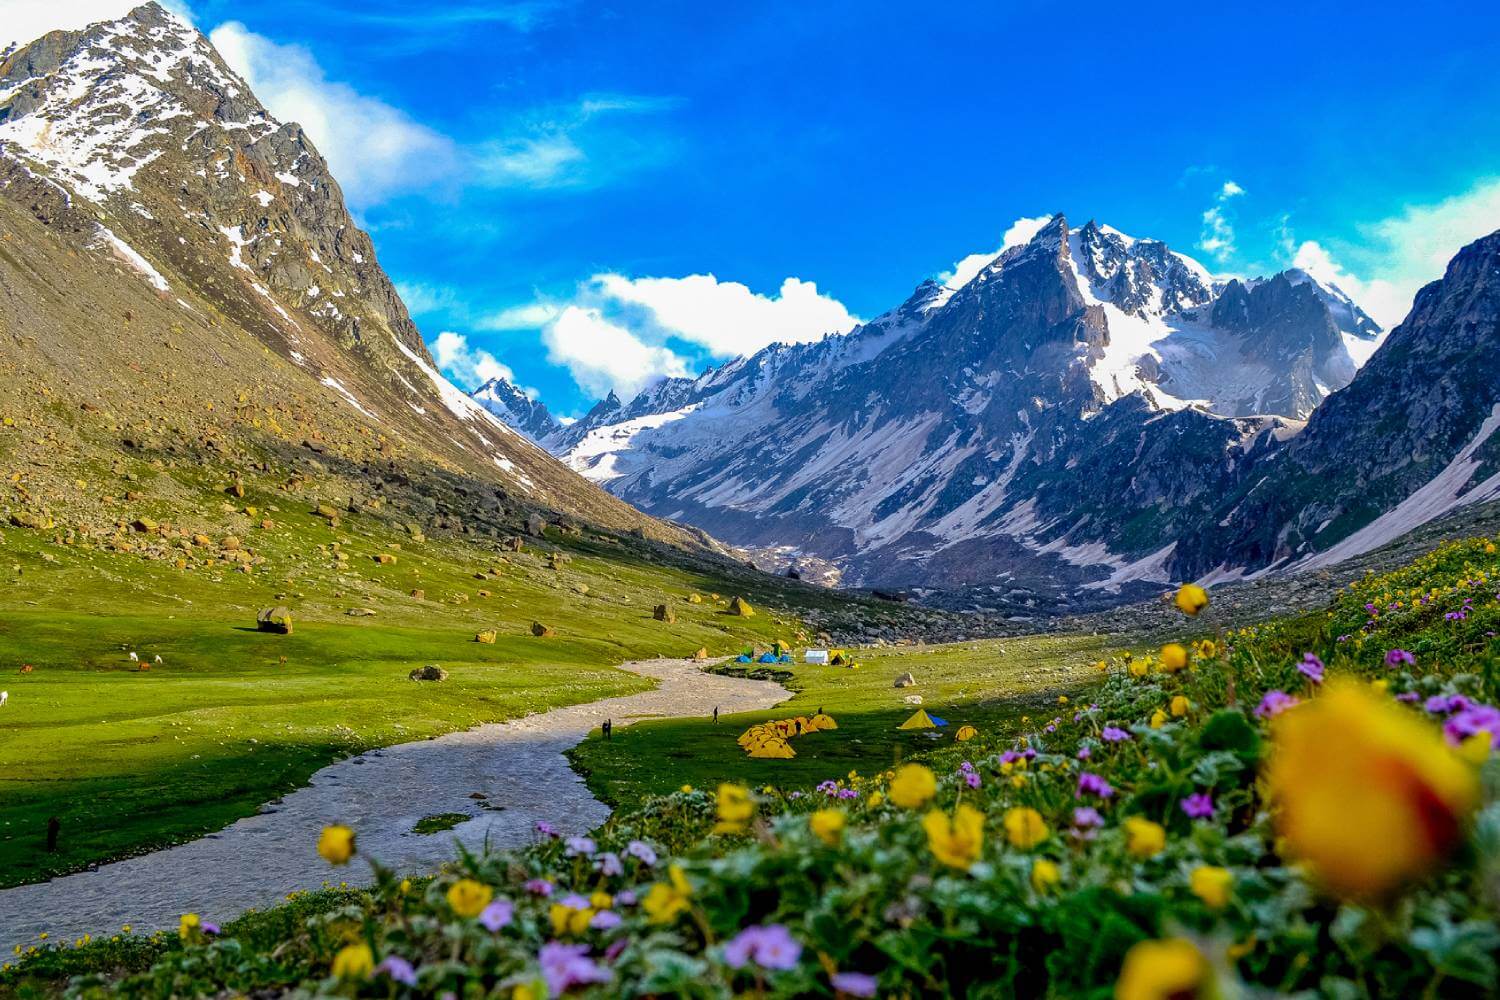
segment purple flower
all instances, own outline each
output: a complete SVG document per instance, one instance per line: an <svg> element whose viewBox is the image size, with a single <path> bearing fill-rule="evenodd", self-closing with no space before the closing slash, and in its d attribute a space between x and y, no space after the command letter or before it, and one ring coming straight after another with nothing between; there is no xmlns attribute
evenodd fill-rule
<svg viewBox="0 0 1500 1000"><path fill-rule="evenodd" d="M1458 745L1468 738L1480 733L1485 733L1489 735L1492 747L1500 744L1500 709L1489 705L1473 705L1455 713L1444 723L1444 732L1447 739L1452 745Z"/></svg>
<svg viewBox="0 0 1500 1000"><path fill-rule="evenodd" d="M595 913L591 919L589 926L594 929L601 930L613 929L621 925L623 921L620 915L610 910L602 910Z"/></svg>
<svg viewBox="0 0 1500 1000"><path fill-rule="evenodd" d="M1386 652L1384 659L1385 665L1389 668L1394 668L1403 665L1414 665L1415 661L1414 655L1410 652L1403 649L1396 648Z"/></svg>
<svg viewBox="0 0 1500 1000"><path fill-rule="evenodd" d="M1424 705L1426 711L1433 714L1448 714L1464 711L1475 706L1474 703L1462 695L1436 695L1427 699Z"/></svg>
<svg viewBox="0 0 1500 1000"><path fill-rule="evenodd" d="M1085 794L1092 794L1106 800L1114 795L1114 790L1102 776L1088 772L1081 772L1078 779L1076 796L1081 797Z"/></svg>
<svg viewBox="0 0 1500 1000"><path fill-rule="evenodd" d="M1094 807L1076 807L1073 812L1073 822L1074 826L1084 829L1103 827L1104 822L1102 815Z"/></svg>
<svg viewBox="0 0 1500 1000"><path fill-rule="evenodd" d="M802 947L791 935L784 925L752 926L742 931L724 945L724 961L731 967L736 969L743 968L750 960L764 969L785 970L795 967L801 955Z"/></svg>
<svg viewBox="0 0 1500 1000"><path fill-rule="evenodd" d="M657 852L646 842L639 840L631 840L626 847L626 853L640 861L643 865L649 868L657 864L658 860Z"/></svg>
<svg viewBox="0 0 1500 1000"><path fill-rule="evenodd" d="M218 935L220 932L220 927L215 923L207 921L200 922L200 930L206 935Z"/></svg>
<svg viewBox="0 0 1500 1000"><path fill-rule="evenodd" d="M588 837L580 836L568 837L565 842L566 846L565 855L570 857L581 856L592 856L597 849L594 841Z"/></svg>
<svg viewBox="0 0 1500 1000"><path fill-rule="evenodd" d="M525 890L531 894L543 897L550 897L553 892L553 885L549 880L538 878L534 878L524 883Z"/></svg>
<svg viewBox="0 0 1500 1000"><path fill-rule="evenodd" d="M1209 819L1214 815L1215 807L1211 796L1207 793L1195 793L1182 800L1181 807L1184 813L1192 819Z"/></svg>
<svg viewBox="0 0 1500 1000"><path fill-rule="evenodd" d="M1077 759L1082 760L1088 760L1091 756L1091 748L1085 745L1079 748L1076 754Z"/></svg>
<svg viewBox="0 0 1500 1000"><path fill-rule="evenodd" d="M1263 719L1269 719L1298 704L1300 699L1279 690L1272 690L1267 692L1254 712L1257 717Z"/></svg>
<svg viewBox="0 0 1500 1000"><path fill-rule="evenodd" d="M591 908L591 903L588 898L577 893L570 893L557 900L560 904L571 909L578 910L585 910Z"/></svg>
<svg viewBox="0 0 1500 1000"><path fill-rule="evenodd" d="M378 974L384 974L394 981L410 987L416 984L416 973L412 964L402 957L395 955L389 955L377 965L374 971Z"/></svg>
<svg viewBox="0 0 1500 1000"><path fill-rule="evenodd" d="M840 789L836 796L838 799L845 800L859 797L859 792L853 789L847 788L844 789Z"/></svg>
<svg viewBox="0 0 1500 1000"><path fill-rule="evenodd" d="M565 944L553 941L543 945L537 957L549 996L557 996L576 986L608 982L610 978L609 973L587 957L588 946L581 944Z"/></svg>
<svg viewBox="0 0 1500 1000"><path fill-rule="evenodd" d="M977 772L972 771L964 773L964 779L967 785L971 789L978 789L981 784L981 777Z"/></svg>
<svg viewBox="0 0 1500 1000"><path fill-rule="evenodd" d="M636 905L637 900L637 896L635 892L630 890L623 890L615 895L615 901L616 905L624 907Z"/></svg>
<svg viewBox="0 0 1500 1000"><path fill-rule="evenodd" d="M1028 747L1022 751L1021 756L1028 761L1034 760L1038 756L1037 752L1034 748Z"/></svg>
<svg viewBox="0 0 1500 1000"><path fill-rule="evenodd" d="M973 772L975 769L973 764L970 761L966 760L961 762L959 768L960 772L967 773Z"/></svg>
<svg viewBox="0 0 1500 1000"><path fill-rule="evenodd" d="M551 824L545 821L538 821L536 824L536 830L544 836L551 838L557 838L559 834L558 830Z"/></svg>
<svg viewBox="0 0 1500 1000"><path fill-rule="evenodd" d="M1420 699L1419 693L1413 691L1407 691L1396 695L1396 700L1403 703L1410 704L1416 704Z"/></svg>
<svg viewBox="0 0 1500 1000"><path fill-rule="evenodd" d="M618 855L613 852L604 852L598 856L595 862L596 867L606 878L623 874L623 865Z"/></svg>
<svg viewBox="0 0 1500 1000"><path fill-rule="evenodd" d="M1001 756L999 761L1003 764L1012 764L1019 760L1021 755L1015 751L1007 750Z"/></svg>
<svg viewBox="0 0 1500 1000"><path fill-rule="evenodd" d="M481 912L478 918L480 924L492 932L497 932L502 928L512 923L514 914L514 907L510 900L501 898L492 902Z"/></svg>
<svg viewBox="0 0 1500 1000"><path fill-rule="evenodd" d="M1298 665L1297 670L1316 684L1320 684L1324 681L1325 664L1314 654L1309 652L1304 655L1303 659Z"/></svg>
<svg viewBox="0 0 1500 1000"><path fill-rule="evenodd" d="M870 998L875 996L878 988L878 981L875 976L863 973L853 972L842 972L833 974L830 978L830 983L836 992L859 998Z"/></svg>
<svg viewBox="0 0 1500 1000"><path fill-rule="evenodd" d="M1133 739L1130 733L1118 727L1110 725L1103 728L1100 735L1103 740L1113 743L1127 741Z"/></svg>
<svg viewBox="0 0 1500 1000"><path fill-rule="evenodd" d="M836 781L830 779L822 782L815 789L830 797L835 796L838 790L838 785Z"/></svg>

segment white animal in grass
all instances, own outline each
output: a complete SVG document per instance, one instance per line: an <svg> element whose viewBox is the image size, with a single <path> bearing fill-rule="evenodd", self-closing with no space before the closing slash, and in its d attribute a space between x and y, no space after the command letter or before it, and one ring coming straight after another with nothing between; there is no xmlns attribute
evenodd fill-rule
<svg viewBox="0 0 1500 1000"><path fill-rule="evenodd" d="M3 707L8 701L8 691L0 691L0 707Z"/></svg>
<svg viewBox="0 0 1500 1000"><path fill-rule="evenodd" d="M158 653L154 658L154 663L158 665L163 663L162 657Z"/></svg>
<svg viewBox="0 0 1500 1000"><path fill-rule="evenodd" d="M134 662L138 662L139 659L137 653L132 651L128 654L130 661Z"/></svg>

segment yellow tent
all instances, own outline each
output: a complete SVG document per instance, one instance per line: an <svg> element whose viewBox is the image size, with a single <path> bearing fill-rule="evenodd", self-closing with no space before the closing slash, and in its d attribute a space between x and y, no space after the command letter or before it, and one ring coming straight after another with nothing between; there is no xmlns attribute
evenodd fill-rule
<svg viewBox="0 0 1500 1000"><path fill-rule="evenodd" d="M769 742L754 748L749 753L750 758L765 759L790 759L796 756L795 751L783 741L779 742Z"/></svg>
<svg viewBox="0 0 1500 1000"><path fill-rule="evenodd" d="M812 717L809 721L810 726L816 730L836 730L838 727L836 721L829 715L822 713L818 713Z"/></svg>
<svg viewBox="0 0 1500 1000"><path fill-rule="evenodd" d="M900 730L908 730L917 729L936 728L935 724L924 710L926 709L919 709L916 713L904 722L897 728Z"/></svg>
<svg viewBox="0 0 1500 1000"><path fill-rule="evenodd" d="M963 725L958 730L956 734L956 740L960 742L965 742L974 738L978 735L977 729L971 725Z"/></svg>

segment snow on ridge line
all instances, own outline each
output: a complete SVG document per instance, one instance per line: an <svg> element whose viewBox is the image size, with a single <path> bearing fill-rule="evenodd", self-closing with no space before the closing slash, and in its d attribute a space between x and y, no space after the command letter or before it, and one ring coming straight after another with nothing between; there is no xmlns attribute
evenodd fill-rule
<svg viewBox="0 0 1500 1000"><path fill-rule="evenodd" d="M157 290L165 292L170 290L170 286L166 280L150 263L146 258L102 224L97 224L97 236L110 246L117 255L146 278Z"/></svg>
<svg viewBox="0 0 1500 1000"><path fill-rule="evenodd" d="M1500 471L1465 493L1464 488L1480 464L1474 455L1500 427L1500 403L1496 403L1476 434L1458 453L1443 470L1393 508L1341 541L1292 565L1290 571L1299 572L1330 566L1375 549L1458 507L1500 496Z"/></svg>
<svg viewBox="0 0 1500 1000"><path fill-rule="evenodd" d="M333 389L338 393L356 410L372 419L378 420L378 416L366 408L351 391L338 380L328 375L324 375L320 380L321 384Z"/></svg>

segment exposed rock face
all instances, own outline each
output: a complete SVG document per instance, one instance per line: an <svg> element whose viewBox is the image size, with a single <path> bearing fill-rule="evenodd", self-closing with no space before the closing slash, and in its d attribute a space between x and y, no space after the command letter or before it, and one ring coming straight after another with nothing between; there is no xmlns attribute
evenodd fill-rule
<svg viewBox="0 0 1500 1000"><path fill-rule="evenodd" d="M1363 317L1351 303L1303 275L1228 285L1158 241L1137 240L1091 222L1074 230L1058 215L1025 244L1008 249L959 289L925 281L902 306L847 335L796 346L777 345L691 380L667 379L626 404L611 398L545 443L619 496L750 549L779 570L799 559L829 559L853 586L989 587L1127 593L1132 585L1166 581L1171 542L1212 510L1247 458L1291 432L1326 392L1346 384L1356 369L1333 309ZM1378 332L1368 323L1348 336L1372 338Z"/></svg>
<svg viewBox="0 0 1500 1000"><path fill-rule="evenodd" d="M286 607L278 606L271 608L263 609L257 616L257 627L258 631L280 634L291 634L293 630L293 624L291 612Z"/></svg>
<svg viewBox="0 0 1500 1000"><path fill-rule="evenodd" d="M37 379L73 378L91 406L104 397L140 393L131 368L175 367L175 396L162 413L201 405L231 385L244 390L235 405L258 411L259 428L334 459L349 453L320 434L302 433L284 412L270 427L263 408L272 400L335 412L386 461L405 458L490 483L536 506L573 512L597 524L691 545L691 537L646 518L586 483L441 377L366 234L357 227L323 158L299 126L273 118L200 33L152 2L117 20L48 36L0 56L0 220L30 253L0 258L0 327L46 340L3 356ZM44 256L66 258L66 289L36 266ZM11 338L0 338L0 352L15 346Z"/></svg>
<svg viewBox="0 0 1500 1000"><path fill-rule="evenodd" d="M1500 231L1465 247L1450 263L1443 278L1421 289L1409 314L1347 388L1329 398L1311 417L1304 431L1247 470L1200 532L1182 540L1179 573L1187 576L1221 566L1225 572L1296 563L1310 569L1366 552L1446 512L1500 496L1500 366L1493 361L1500 339L1500 235Z"/></svg>
<svg viewBox="0 0 1500 1000"><path fill-rule="evenodd" d="M470 394L480 405L510 426L523 433L533 441L539 441L560 430L562 425L554 419L544 404L530 397L501 376L491 379Z"/></svg>
<svg viewBox="0 0 1500 1000"><path fill-rule="evenodd" d="M1464 249L1441 282L1421 292L1411 316L1389 339L1344 293L1294 268L1266 279L1221 281L1157 241L1136 240L1092 223L1073 230L1058 216L1025 245L1009 248L960 289L924 282L904 305L849 334L813 344L772 347L692 380L667 380L626 404L612 398L547 444L619 495L758 551L782 553L778 569L805 555L831 559L854 586L974 587L1003 603L1118 598L1198 576L1228 580L1273 565L1333 560L1453 506L1500 494L1493 455L1500 446L1496 363L1495 236Z"/></svg>

